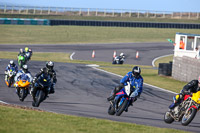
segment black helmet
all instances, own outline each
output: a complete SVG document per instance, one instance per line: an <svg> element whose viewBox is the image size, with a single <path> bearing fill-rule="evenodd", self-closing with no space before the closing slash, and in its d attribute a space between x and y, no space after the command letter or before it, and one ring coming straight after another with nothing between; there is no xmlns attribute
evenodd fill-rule
<svg viewBox="0 0 200 133"><path fill-rule="evenodd" d="M132 73L135 78L138 78L140 75L141 71L140 67L136 66L134 68L133 66Z"/></svg>
<svg viewBox="0 0 200 133"><path fill-rule="evenodd" d="M27 65L23 65L22 68L22 69L26 74L28 70L28 66Z"/></svg>
<svg viewBox="0 0 200 133"><path fill-rule="evenodd" d="M49 70L53 70L54 64L52 61L48 61L47 63L46 61L46 66Z"/></svg>

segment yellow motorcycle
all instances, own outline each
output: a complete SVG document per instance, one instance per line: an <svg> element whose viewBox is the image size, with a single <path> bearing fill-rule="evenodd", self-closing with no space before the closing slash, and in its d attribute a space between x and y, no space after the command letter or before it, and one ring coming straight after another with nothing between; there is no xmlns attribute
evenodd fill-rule
<svg viewBox="0 0 200 133"><path fill-rule="evenodd" d="M177 121L181 121L181 124L184 126L186 126L191 123L191 122L194 118L197 112L200 108L200 91L199 91L195 93L194 93L191 95L186 95L185 94L184 99L180 104L170 111L167 111L164 116L164 121L169 124L171 124L174 120Z"/></svg>

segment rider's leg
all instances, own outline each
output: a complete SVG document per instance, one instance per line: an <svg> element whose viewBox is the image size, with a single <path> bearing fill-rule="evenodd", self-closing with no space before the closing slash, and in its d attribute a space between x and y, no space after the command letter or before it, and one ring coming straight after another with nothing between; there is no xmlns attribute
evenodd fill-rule
<svg viewBox="0 0 200 133"><path fill-rule="evenodd" d="M109 101L114 100L116 93L117 93L124 87L123 84L118 85L120 86L115 87L115 90L114 88L113 92L111 96L106 99Z"/></svg>

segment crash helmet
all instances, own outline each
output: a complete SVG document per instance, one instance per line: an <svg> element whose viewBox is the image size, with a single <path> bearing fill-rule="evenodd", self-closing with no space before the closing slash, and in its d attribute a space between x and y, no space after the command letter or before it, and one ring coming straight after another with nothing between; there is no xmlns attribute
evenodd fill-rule
<svg viewBox="0 0 200 133"><path fill-rule="evenodd" d="M135 78L138 78L139 77L141 72L141 68L137 66L135 66L134 68L133 66L132 73Z"/></svg>
<svg viewBox="0 0 200 133"><path fill-rule="evenodd" d="M24 53L24 51L21 47L20 52L20 54Z"/></svg>
<svg viewBox="0 0 200 133"><path fill-rule="evenodd" d="M28 66L27 65L24 65L23 64L22 69L26 74L28 71Z"/></svg>
<svg viewBox="0 0 200 133"><path fill-rule="evenodd" d="M125 56L124 53L120 53L121 58L122 57Z"/></svg>
<svg viewBox="0 0 200 133"><path fill-rule="evenodd" d="M10 63L9 63L12 68L14 65L15 65L13 60L10 60Z"/></svg>
<svg viewBox="0 0 200 133"><path fill-rule="evenodd" d="M52 70L53 70L54 64L52 61L48 61L47 63L46 61L46 65L47 69Z"/></svg>
<svg viewBox="0 0 200 133"><path fill-rule="evenodd" d="M27 47L25 47L25 52L28 52L29 50L29 48Z"/></svg>
<svg viewBox="0 0 200 133"><path fill-rule="evenodd" d="M30 49L27 51L32 52L32 50Z"/></svg>

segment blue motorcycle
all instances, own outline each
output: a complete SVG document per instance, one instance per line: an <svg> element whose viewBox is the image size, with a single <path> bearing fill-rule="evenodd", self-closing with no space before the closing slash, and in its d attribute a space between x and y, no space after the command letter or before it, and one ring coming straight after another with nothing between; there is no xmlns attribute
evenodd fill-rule
<svg viewBox="0 0 200 133"><path fill-rule="evenodd" d="M112 101L110 101L110 105L108 109L108 113L109 115L113 115L116 114L116 116L120 116L123 112L123 111L127 111L129 106L132 102L131 98L130 97L131 92L132 94L132 90L129 82L126 83L129 84L122 89L121 90L121 91L117 93L114 100Z"/></svg>

